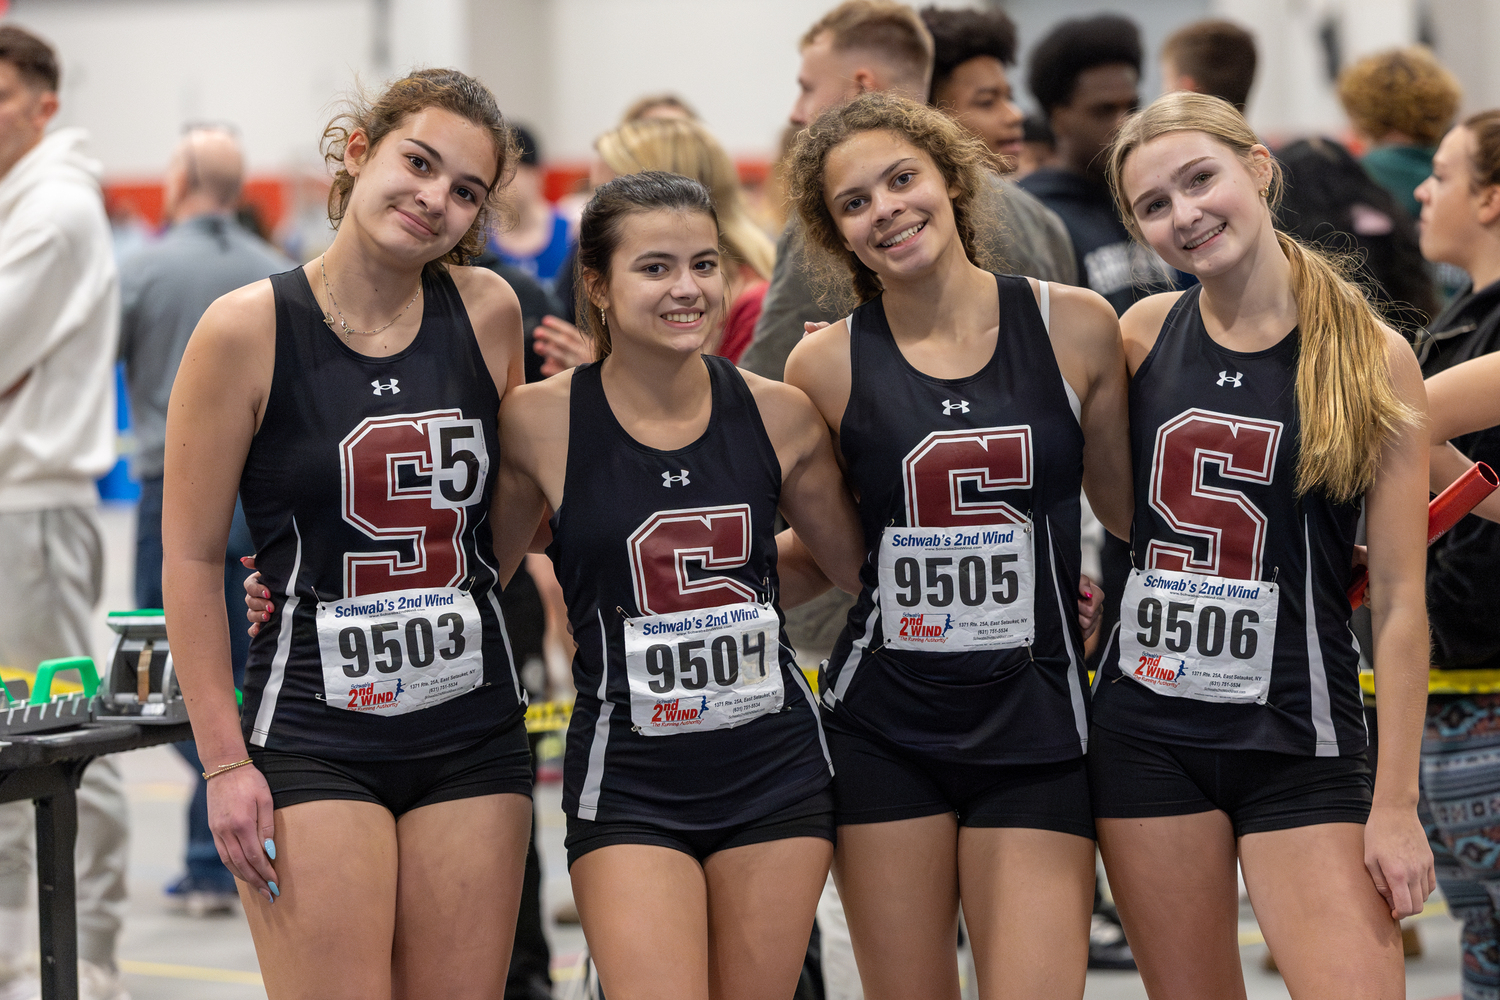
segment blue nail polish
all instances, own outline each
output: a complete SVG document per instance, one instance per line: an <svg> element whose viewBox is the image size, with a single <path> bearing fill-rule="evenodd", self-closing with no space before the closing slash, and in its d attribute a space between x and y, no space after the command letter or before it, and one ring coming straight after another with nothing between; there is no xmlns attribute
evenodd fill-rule
<svg viewBox="0 0 1500 1000"><path fill-rule="evenodd" d="M274 897L280 897L280 891L275 882L270 880L267 884Z"/></svg>
<svg viewBox="0 0 1500 1000"><path fill-rule="evenodd" d="M265 849L270 859L274 861L276 858L276 848L273 840L268 838L264 842Z"/></svg>

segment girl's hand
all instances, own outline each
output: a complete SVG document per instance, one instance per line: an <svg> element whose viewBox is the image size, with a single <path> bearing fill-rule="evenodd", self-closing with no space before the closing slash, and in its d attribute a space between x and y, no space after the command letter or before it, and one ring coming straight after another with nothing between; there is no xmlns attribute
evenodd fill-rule
<svg viewBox="0 0 1500 1000"><path fill-rule="evenodd" d="M533 350L545 359L540 372L546 376L554 375L583 363L593 360L592 346L583 337L576 326L558 317L547 315L533 333Z"/></svg>
<svg viewBox="0 0 1500 1000"><path fill-rule="evenodd" d="M1392 918L1398 920L1421 912L1425 901L1436 885L1432 851L1415 809L1377 805L1372 808L1365 829L1365 864L1375 886L1390 908Z"/></svg>
<svg viewBox="0 0 1500 1000"><path fill-rule="evenodd" d="M237 878L245 882L272 904L280 894L273 865L275 828L273 800L266 780L254 765L246 765L219 775L208 781L207 792L209 825L221 860ZM216 765L210 761L206 766L209 771Z"/></svg>
<svg viewBox="0 0 1500 1000"><path fill-rule="evenodd" d="M246 593L247 619L252 623L247 631L252 638L257 635L261 624L268 621L275 609L269 591L265 586L259 573L254 572L245 579L243 586ZM257 564L254 555L240 558L242 565L249 569L254 570Z"/></svg>
<svg viewBox="0 0 1500 1000"><path fill-rule="evenodd" d="M1078 608L1079 622L1085 641L1097 631L1100 624L1104 595L1101 585L1085 575L1081 575L1078 592Z"/></svg>

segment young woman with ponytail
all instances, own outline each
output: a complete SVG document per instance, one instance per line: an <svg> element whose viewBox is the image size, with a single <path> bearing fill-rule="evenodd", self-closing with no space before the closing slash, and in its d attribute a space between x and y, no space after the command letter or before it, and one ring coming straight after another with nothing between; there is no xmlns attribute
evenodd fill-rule
<svg viewBox="0 0 1500 1000"><path fill-rule="evenodd" d="M1095 686L1090 770L1099 842L1127 934L1152 999L1245 996L1237 940L1236 859L1268 942L1293 997L1397 997L1405 995L1399 918L1419 912L1434 883L1432 856L1417 817L1417 762L1425 696L1427 629L1423 584L1428 435L1421 373L1409 345L1384 324L1334 263L1272 227L1281 182L1277 164L1232 106L1215 98L1176 92L1125 121L1109 152L1109 174L1120 212L1135 236L1201 285L1142 300L1120 322L1131 380L1130 417L1136 498L1132 573ZM1361 502L1367 521L1381 748L1372 777L1345 589Z"/></svg>
<svg viewBox="0 0 1500 1000"><path fill-rule="evenodd" d="M1500 457L1500 434L1500 395L1495 391L1500 382L1500 108L1474 114L1446 134L1434 156L1431 175L1415 190L1421 207L1421 247L1429 261L1452 264L1466 273L1470 283L1429 326L1431 337L1423 352L1433 436L1431 487L1437 493L1464 472L1472 461L1496 462ZM1474 513L1500 521L1500 494L1492 494ZM1459 438L1463 451L1448 442Z"/></svg>

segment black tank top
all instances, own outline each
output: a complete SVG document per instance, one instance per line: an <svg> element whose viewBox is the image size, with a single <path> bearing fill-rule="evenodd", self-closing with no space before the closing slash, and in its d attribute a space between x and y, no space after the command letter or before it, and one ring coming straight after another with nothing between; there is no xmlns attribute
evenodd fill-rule
<svg viewBox="0 0 1500 1000"><path fill-rule="evenodd" d="M456 287L446 272L423 274L424 308L419 332L407 349L385 358L363 357L330 331L301 268L271 277L277 321L275 369L264 420L252 442L239 489L263 577L277 610L251 643L243 694L242 726L249 745L338 759L397 759L434 755L469 746L495 727L518 719L524 704L499 607L489 515L491 490L499 456L496 426L499 397ZM438 677L450 698L413 712L410 708L439 691Z"/></svg>
<svg viewBox="0 0 1500 1000"><path fill-rule="evenodd" d="M1130 413L1135 495L1132 560L1144 577L1161 570L1276 585L1275 631L1265 703L1219 703L1165 695L1122 673L1161 668L1161 663L1122 662L1121 639L1129 629L1142 650L1169 654L1239 644L1242 653L1265 640L1264 623L1251 622L1238 637L1201 607L1172 620L1170 599L1157 607L1121 606L1120 624L1101 659L1094 700L1094 719L1103 728L1166 742L1221 749L1253 749L1330 757L1364 751L1367 742L1358 676L1358 653L1348 626L1351 610L1346 594L1360 501L1333 503L1317 490L1299 499L1294 491L1301 424L1295 386L1300 338L1296 329L1268 350L1246 354L1225 349L1208 336L1199 309L1200 288L1192 288L1173 305L1153 348L1130 381Z"/></svg>
<svg viewBox="0 0 1500 1000"><path fill-rule="evenodd" d="M563 590L577 647L573 668L577 694L567 740L563 806L568 815L591 821L643 821L679 830L736 826L779 810L826 787L832 777L815 702L788 646L768 641L761 652L766 669L779 672L784 707L735 727L647 736L638 724L651 716L634 715L627 673L626 618L735 605L744 610L774 599L777 586L774 526L781 485L780 465L745 380L726 358L704 357L711 378L712 414L703 436L684 448L664 452L638 443L620 426L604 394L599 363L576 368L571 382L570 429L563 502L553 521L554 538L549 548ZM653 666L682 667L651 710L679 717L696 712L710 663L704 659L696 676L670 636L659 646Z"/></svg>
<svg viewBox="0 0 1500 1000"><path fill-rule="evenodd" d="M857 493L868 558L861 570L862 589L820 683L828 726L850 728L937 759L994 764L1055 761L1079 757L1087 747L1087 684L1075 606L1080 557L1080 500L1083 436L1042 315L1026 278L996 275L1001 321L993 357L967 379L939 379L918 371L901 355L878 297L858 307L850 318L851 392L839 431L850 482ZM970 608L1016 595L1005 575L1017 555L958 548L895 558L895 593L883 593L878 567L886 528L930 528L932 537L1007 535L1012 527L1032 566L1030 644L1011 641L1005 648L941 651ZM914 631L933 648L894 648L890 638ZM899 622L886 619L882 605L898 610ZM922 614L903 613L902 605L921 606ZM926 531L903 536L921 542Z"/></svg>

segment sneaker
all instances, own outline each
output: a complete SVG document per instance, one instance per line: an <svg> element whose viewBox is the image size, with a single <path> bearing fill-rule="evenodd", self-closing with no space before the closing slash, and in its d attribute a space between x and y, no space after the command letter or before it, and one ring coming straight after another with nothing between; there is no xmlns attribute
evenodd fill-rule
<svg viewBox="0 0 1500 1000"><path fill-rule="evenodd" d="M1135 961L1116 910L1112 905L1100 903L1091 917L1088 964L1089 969L1116 970L1136 970Z"/></svg>
<svg viewBox="0 0 1500 1000"><path fill-rule="evenodd" d="M198 919L214 915L221 915L233 913L239 894L231 888L227 889L203 887L194 881L190 875L185 875L164 889L170 910Z"/></svg>
<svg viewBox="0 0 1500 1000"><path fill-rule="evenodd" d="M131 1000L129 993L124 989L120 973L88 961L79 960L79 1000Z"/></svg>

